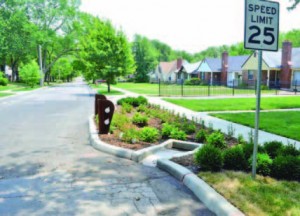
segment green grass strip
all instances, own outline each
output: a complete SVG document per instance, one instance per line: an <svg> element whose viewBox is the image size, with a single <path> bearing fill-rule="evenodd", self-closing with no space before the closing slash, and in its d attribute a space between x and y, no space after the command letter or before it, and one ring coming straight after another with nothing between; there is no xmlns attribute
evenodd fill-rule
<svg viewBox="0 0 300 216"><path fill-rule="evenodd" d="M260 112L260 129L265 131L289 138L294 139L300 141L300 111L291 111L287 112ZM255 113L251 113L245 112L247 113L232 113L212 114L210 115L220 118L247 126L254 128Z"/></svg>
<svg viewBox="0 0 300 216"><path fill-rule="evenodd" d="M205 111L223 111L246 110L255 110L256 102L256 98L227 98L225 99L164 99L164 100L172 103L198 112ZM261 98L261 110L279 109L300 108L300 96L291 96L289 97L265 97Z"/></svg>

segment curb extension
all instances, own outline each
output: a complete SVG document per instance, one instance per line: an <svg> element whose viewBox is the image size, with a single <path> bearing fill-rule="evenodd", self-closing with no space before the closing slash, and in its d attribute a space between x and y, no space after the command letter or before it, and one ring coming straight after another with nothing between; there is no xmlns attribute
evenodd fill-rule
<svg viewBox="0 0 300 216"><path fill-rule="evenodd" d="M103 152L123 158L125 158L136 162L140 162L141 161L148 156L149 156L165 148L172 148L172 146L178 146L182 145L182 144L175 140L171 139L161 144L136 151L115 146L113 146L102 141L99 138L96 126L95 127L94 121L93 114L89 119L89 140L91 145L96 149ZM195 144L188 145L192 148L199 147Z"/></svg>
<svg viewBox="0 0 300 216"><path fill-rule="evenodd" d="M163 159L158 159L157 163L157 167L167 172L173 176L191 190L198 198L200 200L205 204L205 206L217 215L228 216L244 216L244 214L230 203L222 196L211 187L205 182L189 170L184 167L169 160Z"/></svg>

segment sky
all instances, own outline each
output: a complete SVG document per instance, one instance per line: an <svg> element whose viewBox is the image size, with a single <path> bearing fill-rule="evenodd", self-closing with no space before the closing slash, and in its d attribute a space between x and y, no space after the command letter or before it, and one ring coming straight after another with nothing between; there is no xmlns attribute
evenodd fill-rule
<svg viewBox="0 0 300 216"><path fill-rule="evenodd" d="M150 39L156 39L169 45L176 50L184 50L191 53L199 52L211 46L229 45L244 41L244 0L148 0L82 0L81 10L102 18L110 20L115 27L124 31L130 41L132 41L135 34L139 34L145 36ZM287 7L291 4L288 0L281 0L280 3L280 32L286 32L293 29L300 29L300 4L294 11L287 11Z"/></svg>

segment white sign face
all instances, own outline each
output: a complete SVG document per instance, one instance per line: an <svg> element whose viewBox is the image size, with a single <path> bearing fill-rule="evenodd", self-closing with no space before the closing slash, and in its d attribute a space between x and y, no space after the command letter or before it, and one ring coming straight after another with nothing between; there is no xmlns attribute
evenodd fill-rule
<svg viewBox="0 0 300 216"><path fill-rule="evenodd" d="M279 24L279 3L275 2L259 0L245 0L245 19L244 42L244 47L247 49L263 50L274 51L278 51L278 46Z"/></svg>

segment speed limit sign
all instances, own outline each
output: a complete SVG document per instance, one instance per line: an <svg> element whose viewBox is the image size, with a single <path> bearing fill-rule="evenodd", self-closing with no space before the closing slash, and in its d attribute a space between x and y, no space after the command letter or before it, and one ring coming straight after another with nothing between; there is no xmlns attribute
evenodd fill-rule
<svg viewBox="0 0 300 216"><path fill-rule="evenodd" d="M244 47L247 49L263 50L274 51L278 51L278 46L279 24L279 2L274 2L262 0L245 0L245 19L244 42Z"/></svg>

